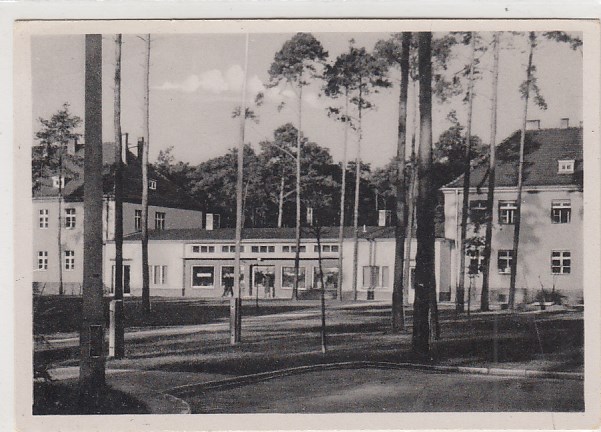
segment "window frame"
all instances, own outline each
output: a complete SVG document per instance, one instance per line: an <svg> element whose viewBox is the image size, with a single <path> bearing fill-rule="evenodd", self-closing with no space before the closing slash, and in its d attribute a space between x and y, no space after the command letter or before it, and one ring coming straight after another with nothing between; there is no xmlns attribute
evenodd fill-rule
<svg viewBox="0 0 601 432"><path fill-rule="evenodd" d="M208 289L215 289L215 266L207 265L192 265L191 268L191 288ZM211 269L212 273L212 285L194 285L195 273L195 268L198 268Z"/></svg>
<svg viewBox="0 0 601 432"><path fill-rule="evenodd" d="M281 284L281 288L288 290L293 289L294 285L294 274L295 266L283 266L280 268ZM307 290L307 266L299 266L299 281L298 290ZM289 286L285 285L285 281L284 274L285 269L291 269L292 273L292 284Z"/></svg>
<svg viewBox="0 0 601 432"><path fill-rule="evenodd" d="M575 160L571 159L567 159L562 160L558 160L558 168L557 173L561 175L570 174L574 174L575 170Z"/></svg>
<svg viewBox="0 0 601 432"><path fill-rule="evenodd" d="M571 223L571 215L572 211L571 200L567 199L563 200L553 200L551 204L551 222L554 224L567 224ZM564 211L567 215L565 222L563 217Z"/></svg>
<svg viewBox="0 0 601 432"><path fill-rule="evenodd" d="M500 200L498 203L498 218L499 224L504 225L515 225L515 218L517 211L517 200ZM506 213L507 215L511 214L511 218L505 217Z"/></svg>
<svg viewBox="0 0 601 432"><path fill-rule="evenodd" d="M65 209L65 229L75 229L76 227L76 208L74 207L68 207L66 208Z"/></svg>
<svg viewBox="0 0 601 432"><path fill-rule="evenodd" d="M165 212L155 211L155 230L164 230L165 228L166 213Z"/></svg>
<svg viewBox="0 0 601 432"><path fill-rule="evenodd" d="M551 267L551 273L553 276L558 275L567 275L571 274L572 264L572 256L570 250L551 250L551 262L550 260ZM559 265L554 265L554 261L559 260ZM556 273L555 268L559 269ZM559 254L559 256L554 256L555 254Z"/></svg>
<svg viewBox="0 0 601 432"><path fill-rule="evenodd" d="M138 232L142 230L142 220L141 222L142 216L142 210L140 209L134 209L134 229L137 233Z"/></svg>
<svg viewBox="0 0 601 432"><path fill-rule="evenodd" d="M38 251L38 270L41 271L47 271L48 269L48 251Z"/></svg>
<svg viewBox="0 0 601 432"><path fill-rule="evenodd" d="M487 201L478 199L479 200L469 200L469 219L471 223L483 223L486 221L487 207Z"/></svg>
<svg viewBox="0 0 601 432"><path fill-rule="evenodd" d="M49 209L39 209L39 228L42 229L48 229L49 227Z"/></svg>
<svg viewBox="0 0 601 432"><path fill-rule="evenodd" d="M64 254L64 262L63 267L65 271L74 271L75 269L75 251L73 250L65 250L63 256Z"/></svg>
<svg viewBox="0 0 601 432"><path fill-rule="evenodd" d="M497 255L497 261L498 273L501 274L505 275L507 274L511 274L511 267L513 259L513 250L498 250ZM500 265L499 265L502 259L506 261L507 265L502 269ZM505 256L501 256L502 252Z"/></svg>

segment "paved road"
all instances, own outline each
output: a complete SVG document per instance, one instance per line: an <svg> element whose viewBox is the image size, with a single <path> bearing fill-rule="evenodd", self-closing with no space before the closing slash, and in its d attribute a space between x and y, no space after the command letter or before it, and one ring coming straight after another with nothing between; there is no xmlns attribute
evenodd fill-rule
<svg viewBox="0 0 601 432"><path fill-rule="evenodd" d="M205 393L186 399L194 413L345 413L368 412L520 412L555 412L582 411L584 407L583 381L544 379L530 379L458 374L442 374L410 370L360 369L310 372L224 390L210 390Z"/></svg>

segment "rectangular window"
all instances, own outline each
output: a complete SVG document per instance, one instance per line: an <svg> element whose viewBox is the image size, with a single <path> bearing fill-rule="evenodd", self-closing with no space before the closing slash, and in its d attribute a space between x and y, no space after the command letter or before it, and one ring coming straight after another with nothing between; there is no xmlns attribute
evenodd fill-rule
<svg viewBox="0 0 601 432"><path fill-rule="evenodd" d="M337 245L332 245L331 248L331 252L337 252L335 253L339 252L339 246Z"/></svg>
<svg viewBox="0 0 601 432"><path fill-rule="evenodd" d="M552 274L571 274L571 251L552 251L551 256L551 268Z"/></svg>
<svg viewBox="0 0 601 432"><path fill-rule="evenodd" d="M203 287L214 288L214 266L192 266L192 287Z"/></svg>
<svg viewBox="0 0 601 432"><path fill-rule="evenodd" d="M379 285L379 266L363 266L363 288L373 288Z"/></svg>
<svg viewBox="0 0 601 432"><path fill-rule="evenodd" d="M71 250L66 250L64 253L64 260L65 258L64 265L64 269L67 271L71 271L75 269L75 252Z"/></svg>
<svg viewBox="0 0 601 432"><path fill-rule="evenodd" d="M259 246L251 246L251 252L254 253L258 253L259 251Z"/></svg>
<svg viewBox="0 0 601 432"><path fill-rule="evenodd" d="M150 268L150 277L154 285L164 285L166 280L167 266L159 265L152 265L154 266L149 266Z"/></svg>
<svg viewBox="0 0 601 432"><path fill-rule="evenodd" d="M149 180L149 184L148 188L151 190L156 190L157 186L157 181L155 180Z"/></svg>
<svg viewBox="0 0 601 432"><path fill-rule="evenodd" d="M214 253L215 251L215 247L213 246L204 245L200 246L200 252L203 253Z"/></svg>
<svg viewBox="0 0 601 432"><path fill-rule="evenodd" d="M575 160L558 160L558 174L573 174L574 172L574 166Z"/></svg>
<svg viewBox="0 0 601 432"><path fill-rule="evenodd" d="M226 253L230 252L230 246L228 245L224 245L221 247L221 251L224 253Z"/></svg>
<svg viewBox="0 0 601 432"><path fill-rule="evenodd" d="M224 290L224 294L225 293L233 294L234 284L234 276L235 266L221 266L221 286ZM244 267L242 264L240 267L240 279L241 289L243 292L244 282Z"/></svg>
<svg viewBox="0 0 601 432"><path fill-rule="evenodd" d="M570 223L571 219L571 204L570 200L553 200L552 202L551 215L552 223L561 224L566 223Z"/></svg>
<svg viewBox="0 0 601 432"><path fill-rule="evenodd" d="M134 221L135 231L141 231L142 227L141 219L142 217L142 210L140 209L135 209L134 212Z"/></svg>
<svg viewBox="0 0 601 432"><path fill-rule="evenodd" d="M267 253L268 251L268 246L264 245L261 245L260 248L260 252L263 253Z"/></svg>
<svg viewBox="0 0 601 432"><path fill-rule="evenodd" d="M123 294L131 294L130 283L130 265L122 265L122 282ZM114 293L116 282L115 283L116 270L116 266L112 264L111 282L110 293Z"/></svg>
<svg viewBox="0 0 601 432"><path fill-rule="evenodd" d="M295 273L295 267L282 267L282 288L287 288L291 289L294 285ZM298 288L303 290L306 289L306 271L305 267L299 267L299 277Z"/></svg>
<svg viewBox="0 0 601 432"><path fill-rule="evenodd" d="M275 246L271 245L269 246L268 247L268 252L270 253L274 253L275 251Z"/></svg>
<svg viewBox="0 0 601 432"><path fill-rule="evenodd" d="M382 281L381 286L384 287L389 287L389 267L387 266L382 266Z"/></svg>
<svg viewBox="0 0 601 432"><path fill-rule="evenodd" d="M314 252L317 253L319 252L319 247L318 245L314 245Z"/></svg>
<svg viewBox="0 0 601 432"><path fill-rule="evenodd" d="M485 222L487 206L486 208L486 200L474 200L470 202L470 221L473 223L480 223L480 224Z"/></svg>
<svg viewBox="0 0 601 432"><path fill-rule="evenodd" d="M327 290L332 290L337 289L338 283L338 267L324 267L323 270L323 276L325 288ZM321 280L320 276L319 267L315 265L314 269L313 280L313 284L314 288L321 289Z"/></svg>
<svg viewBox="0 0 601 432"><path fill-rule="evenodd" d="M48 228L49 214L49 210L47 209L40 209L39 212L39 228L46 229Z"/></svg>
<svg viewBox="0 0 601 432"><path fill-rule="evenodd" d="M165 228L165 213L163 212L155 212L155 229L158 230L164 230Z"/></svg>
<svg viewBox="0 0 601 432"><path fill-rule="evenodd" d="M38 251L38 270L47 270L48 268L48 252L46 251Z"/></svg>
<svg viewBox="0 0 601 432"><path fill-rule="evenodd" d="M59 176L54 176L52 177L53 183L53 188L57 188L58 189L60 184L60 188L63 189L65 185L65 178L63 177L60 178L60 183L59 180Z"/></svg>
<svg viewBox="0 0 601 432"><path fill-rule="evenodd" d="M468 274L475 275L481 273L484 263L484 257L480 251L476 250L477 251L468 251L468 260L469 264L468 270Z"/></svg>
<svg viewBox="0 0 601 432"><path fill-rule="evenodd" d="M322 247L322 251L325 253L327 253L331 252L331 246L329 245L323 245Z"/></svg>
<svg viewBox="0 0 601 432"><path fill-rule="evenodd" d="M65 219L65 228L68 229L74 229L76 225L76 209L74 208L66 208L65 211L66 216Z"/></svg>
<svg viewBox="0 0 601 432"><path fill-rule="evenodd" d="M501 274L510 274L511 270L511 266L513 254L513 250L498 250L498 272Z"/></svg>
<svg viewBox="0 0 601 432"><path fill-rule="evenodd" d="M199 253L200 251L200 246L196 245L193 245L192 248L192 252L195 253Z"/></svg>
<svg viewBox="0 0 601 432"><path fill-rule="evenodd" d="M286 245L282 246L282 252L287 253L291 252L290 251L290 247L289 245Z"/></svg>
<svg viewBox="0 0 601 432"><path fill-rule="evenodd" d="M301 253L306 252L306 247L305 245L301 245L299 250L300 252ZM292 252L296 252L296 246L290 246L290 251Z"/></svg>
<svg viewBox="0 0 601 432"><path fill-rule="evenodd" d="M517 206L516 201L499 201L499 224L514 224L515 218L515 214L517 210Z"/></svg>

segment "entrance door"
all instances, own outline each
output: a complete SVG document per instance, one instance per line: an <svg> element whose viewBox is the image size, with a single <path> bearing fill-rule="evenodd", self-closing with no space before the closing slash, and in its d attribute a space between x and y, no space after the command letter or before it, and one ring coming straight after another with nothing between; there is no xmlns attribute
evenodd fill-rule
<svg viewBox="0 0 601 432"><path fill-rule="evenodd" d="M264 298L275 298L275 266L255 266L253 269L253 287L257 298L261 297Z"/></svg>
<svg viewBox="0 0 601 432"><path fill-rule="evenodd" d="M124 265L123 268L123 293L126 294L131 294L130 283L130 265Z"/></svg>

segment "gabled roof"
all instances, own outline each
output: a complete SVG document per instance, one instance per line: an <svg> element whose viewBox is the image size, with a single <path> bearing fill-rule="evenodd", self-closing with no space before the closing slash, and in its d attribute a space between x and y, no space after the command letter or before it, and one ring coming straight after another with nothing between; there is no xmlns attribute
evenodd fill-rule
<svg viewBox="0 0 601 432"><path fill-rule="evenodd" d="M231 228L221 228L212 230L200 229L179 229L159 230L149 231L149 240L186 241L213 241L217 240L228 241L235 241L235 229ZM242 239L247 240L295 240L295 228L245 228L242 232ZM394 238L395 231L394 227L365 226L360 228L358 238L363 239ZM338 238L339 227L322 227L321 238L325 241L331 241ZM315 239L315 233L311 228L303 227L301 231L301 239ZM124 237L124 241L139 241L141 238L141 233L135 233ZM353 227L344 227L344 238L353 238Z"/></svg>
<svg viewBox="0 0 601 432"><path fill-rule="evenodd" d="M149 190L149 205L173 208L178 208L194 210L203 210L203 206L188 195L174 183L156 171L153 167L149 166L148 174L149 180L157 180L156 190ZM64 201L75 202L83 200L84 191L83 148L79 148L72 156L65 157L64 163L67 180L63 192ZM141 203L142 179L142 167L137 157L128 151L127 156L127 162L124 166L123 179L123 201L131 203ZM103 183L103 193L112 197L114 184L113 177L113 165L115 158L115 143L103 143L103 162L104 166ZM33 196L38 198L45 197L58 197L58 188L52 187L52 178L43 180L41 186L34 192Z"/></svg>
<svg viewBox="0 0 601 432"><path fill-rule="evenodd" d="M581 128L552 128L526 131L524 162L524 186L582 186L583 137ZM495 187L506 187L517 186L519 158L520 131L516 131L498 146L496 152ZM470 177L470 186L476 188L488 186L488 158L486 158L472 170ZM558 160L575 160L574 174L558 174ZM463 175L442 188L461 188L463 184Z"/></svg>

